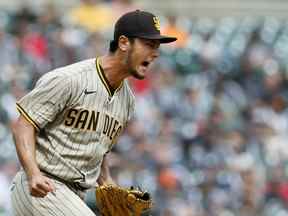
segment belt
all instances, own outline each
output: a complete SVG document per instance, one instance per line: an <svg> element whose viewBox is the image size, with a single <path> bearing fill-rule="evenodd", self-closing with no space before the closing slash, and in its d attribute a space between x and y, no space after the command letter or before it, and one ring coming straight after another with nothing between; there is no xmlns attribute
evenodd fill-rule
<svg viewBox="0 0 288 216"><path fill-rule="evenodd" d="M88 188L81 186L79 182L75 182L63 180L63 179L48 172L44 170L40 169L41 173L42 172L49 177L54 179L66 185L70 188L72 189L79 190L82 192L84 192L89 189L90 188Z"/></svg>

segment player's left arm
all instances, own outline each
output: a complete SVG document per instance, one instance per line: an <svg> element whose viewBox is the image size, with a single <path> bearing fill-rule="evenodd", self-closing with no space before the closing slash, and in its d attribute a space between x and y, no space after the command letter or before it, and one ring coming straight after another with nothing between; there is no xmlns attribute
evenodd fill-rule
<svg viewBox="0 0 288 216"><path fill-rule="evenodd" d="M110 170L108 158L108 155L106 154L103 159L101 166L101 171L97 181L98 184L101 185L111 184L116 185L116 184L113 179L111 175Z"/></svg>

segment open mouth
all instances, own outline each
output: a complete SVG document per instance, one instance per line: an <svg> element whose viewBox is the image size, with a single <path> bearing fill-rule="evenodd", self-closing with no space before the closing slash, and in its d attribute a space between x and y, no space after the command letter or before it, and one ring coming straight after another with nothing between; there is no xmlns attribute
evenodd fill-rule
<svg viewBox="0 0 288 216"><path fill-rule="evenodd" d="M145 61L144 62L143 61L141 65L145 67L148 67L150 63L151 62Z"/></svg>

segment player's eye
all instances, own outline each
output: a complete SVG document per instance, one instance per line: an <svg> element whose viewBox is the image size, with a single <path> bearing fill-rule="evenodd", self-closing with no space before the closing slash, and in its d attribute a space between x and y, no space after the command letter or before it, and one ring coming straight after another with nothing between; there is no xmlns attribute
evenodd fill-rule
<svg viewBox="0 0 288 216"><path fill-rule="evenodd" d="M157 42L147 41L145 41L145 45L153 49L157 49L159 46Z"/></svg>

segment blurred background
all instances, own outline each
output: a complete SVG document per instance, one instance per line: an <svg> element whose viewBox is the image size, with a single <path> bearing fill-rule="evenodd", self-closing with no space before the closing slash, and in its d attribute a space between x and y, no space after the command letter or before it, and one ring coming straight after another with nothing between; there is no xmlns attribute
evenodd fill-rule
<svg viewBox="0 0 288 216"><path fill-rule="evenodd" d="M177 36L179 40L175 44L161 46L161 56L153 66L147 78L142 81L130 80L136 96L136 110L135 117L131 122L110 155L110 163L114 179L122 186L138 185L151 193L155 201L155 207L150 214L154 216L288 216L288 111L287 107L288 97L288 1L284 0L180 0L105 0L53 0L30 1L18 0L8 1L0 0L0 211L0 216L11 216L9 185L19 166L10 130L18 115L15 106L15 102L33 88L34 84L41 75L57 67L100 55L107 51L115 20L124 13L139 8L159 14L163 33ZM86 200L89 206L96 211L93 198L94 194L90 191Z"/></svg>

